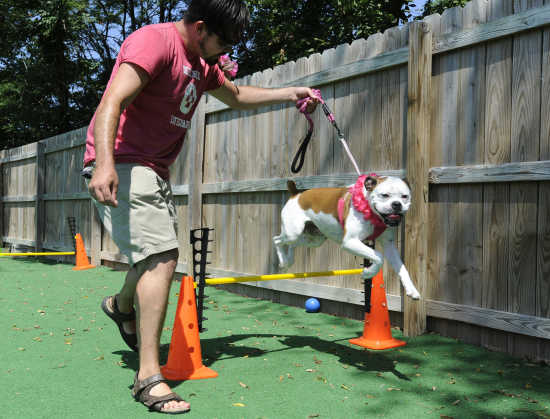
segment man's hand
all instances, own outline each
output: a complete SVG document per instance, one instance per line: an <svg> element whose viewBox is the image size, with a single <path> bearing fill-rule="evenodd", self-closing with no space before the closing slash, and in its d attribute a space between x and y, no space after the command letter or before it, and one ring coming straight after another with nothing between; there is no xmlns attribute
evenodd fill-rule
<svg viewBox="0 0 550 419"><path fill-rule="evenodd" d="M119 180L118 175L114 167L112 166L106 168L96 167L91 180L88 186L88 189L92 197L93 197L99 202L105 205L116 207L118 206L118 202L116 198Z"/></svg>
<svg viewBox="0 0 550 419"><path fill-rule="evenodd" d="M292 93L291 100L295 102L300 99L309 98L308 104L306 110L307 113L313 113L316 108L318 103L320 103L319 97L315 93L312 88L306 87L294 87Z"/></svg>
<svg viewBox="0 0 550 419"><path fill-rule="evenodd" d="M220 68L224 73L226 77L230 80L232 80L235 78L238 71L238 65L236 61L232 61L229 56L227 54L220 57L219 60L218 64Z"/></svg>

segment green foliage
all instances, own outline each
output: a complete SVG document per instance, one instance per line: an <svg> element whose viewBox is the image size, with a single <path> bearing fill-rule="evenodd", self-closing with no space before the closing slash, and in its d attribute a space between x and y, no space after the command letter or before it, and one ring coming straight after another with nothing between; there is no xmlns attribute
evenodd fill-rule
<svg viewBox="0 0 550 419"><path fill-rule="evenodd" d="M128 34L146 24L178 19L185 5L184 1L162 0L17 0L0 0L0 35L3 41L0 45L0 148L9 148L82 127L88 124L104 90L121 43Z"/></svg>
<svg viewBox="0 0 550 419"><path fill-rule="evenodd" d="M370 35L398 25L400 21L406 21L410 14L409 6L413 2L409 0L307 0L300 1L289 0L249 0L248 3L252 13L247 45L238 48L240 74L248 74L271 67L345 43L350 43L355 39L366 38Z"/></svg>
<svg viewBox="0 0 550 419"><path fill-rule="evenodd" d="M461 6L459 7L464 7L469 0L429 0L424 7L423 17L438 13L442 14L446 9Z"/></svg>
<svg viewBox="0 0 550 419"><path fill-rule="evenodd" d="M88 124L105 88L122 41L132 32L146 24L179 20L189 0L0 0L0 84L0 148L9 148L41 139L84 126ZM410 17L410 8L415 4L409 0L247 0L252 16L247 43L235 48L241 76L271 67L376 33L397 25Z"/></svg>

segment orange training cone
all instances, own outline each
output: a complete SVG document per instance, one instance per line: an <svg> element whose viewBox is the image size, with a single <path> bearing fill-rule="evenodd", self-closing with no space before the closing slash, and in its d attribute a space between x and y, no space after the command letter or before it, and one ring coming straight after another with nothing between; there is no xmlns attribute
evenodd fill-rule
<svg viewBox="0 0 550 419"><path fill-rule="evenodd" d="M406 345L406 342L393 338L390 329L389 313L388 311L382 269L375 276L372 281L371 302L371 309L370 313L365 313L364 330L362 336L358 338L349 340L350 343L356 345L369 349L380 350L392 348Z"/></svg>
<svg viewBox="0 0 550 419"><path fill-rule="evenodd" d="M75 237L76 243L76 260L75 267L73 267L73 270L83 270L93 268L95 268L95 265L90 264L84 245L82 237L78 232Z"/></svg>
<svg viewBox="0 0 550 419"><path fill-rule="evenodd" d="M167 363L161 367L161 373L166 379L173 380L204 379L217 377L218 373L202 364L202 360L196 308L194 285L193 278L189 276L184 276L182 280L170 346Z"/></svg>

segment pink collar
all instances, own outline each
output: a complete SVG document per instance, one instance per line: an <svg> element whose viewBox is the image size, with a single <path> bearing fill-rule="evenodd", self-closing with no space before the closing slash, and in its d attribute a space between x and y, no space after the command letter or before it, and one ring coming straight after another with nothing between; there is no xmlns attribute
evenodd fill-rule
<svg viewBox="0 0 550 419"><path fill-rule="evenodd" d="M384 232L387 227L383 221L371 208L368 201L363 194L364 183L368 175L361 175L356 182L349 190L352 196L352 202L355 209L363 214L364 218L374 226L374 231L366 240L374 240ZM343 198L339 201L338 210L340 223L344 228L343 211ZM377 176L374 174L370 174L370 176Z"/></svg>

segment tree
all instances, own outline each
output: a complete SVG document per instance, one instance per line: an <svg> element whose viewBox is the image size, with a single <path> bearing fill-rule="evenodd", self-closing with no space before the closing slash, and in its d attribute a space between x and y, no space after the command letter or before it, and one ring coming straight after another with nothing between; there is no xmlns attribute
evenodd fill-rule
<svg viewBox="0 0 550 419"><path fill-rule="evenodd" d="M0 46L0 148L9 148L82 127L88 124L108 81L119 48L126 36L143 25L171 20L180 18L186 2L171 0L128 0L122 1L108 0L0 0L0 35L4 42Z"/></svg>
<svg viewBox="0 0 550 419"><path fill-rule="evenodd" d="M0 45L0 148L9 148L79 128L88 124L106 86L118 51L123 41L130 33L147 24L179 20L190 0L0 0L0 36L3 41ZM410 0L247 0L252 16L246 44L236 46L235 50L240 69L239 76L268 68L382 31L410 18Z"/></svg>
<svg viewBox="0 0 550 419"><path fill-rule="evenodd" d="M464 7L469 0L429 0L424 7L422 17L430 16L428 15L439 13L437 14L442 14L446 9L460 6Z"/></svg>
<svg viewBox="0 0 550 419"><path fill-rule="evenodd" d="M370 35L398 25L400 21L406 21L410 15L411 0L305 0L301 1L289 0L248 0L251 13L251 21L246 45L240 45L237 50L241 75L265 69L345 43L350 43L355 39L366 38Z"/></svg>

